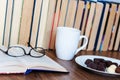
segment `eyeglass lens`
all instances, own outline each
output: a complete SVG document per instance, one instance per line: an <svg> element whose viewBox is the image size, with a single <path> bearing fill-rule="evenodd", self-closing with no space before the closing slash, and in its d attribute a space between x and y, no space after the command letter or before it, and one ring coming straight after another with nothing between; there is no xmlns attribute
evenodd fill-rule
<svg viewBox="0 0 120 80"><path fill-rule="evenodd" d="M14 57L18 57L26 55L29 55L33 57L41 57L45 55L45 50L42 48L37 47L39 48L31 48L29 52L30 53L26 53L24 49L22 47L18 47L14 46L10 48L9 48L7 52L7 54Z"/></svg>

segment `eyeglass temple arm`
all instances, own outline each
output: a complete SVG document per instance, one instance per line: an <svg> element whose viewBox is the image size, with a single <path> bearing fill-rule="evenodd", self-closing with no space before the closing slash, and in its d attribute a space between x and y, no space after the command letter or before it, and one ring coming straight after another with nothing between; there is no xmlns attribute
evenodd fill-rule
<svg viewBox="0 0 120 80"><path fill-rule="evenodd" d="M7 52L1 49L0 50L1 52L5 53Z"/></svg>
<svg viewBox="0 0 120 80"><path fill-rule="evenodd" d="M33 48L29 42L28 43L28 47L29 47Z"/></svg>
<svg viewBox="0 0 120 80"><path fill-rule="evenodd" d="M28 47L29 47L33 48L29 42L28 43ZM48 51L48 49L43 49L46 51Z"/></svg>

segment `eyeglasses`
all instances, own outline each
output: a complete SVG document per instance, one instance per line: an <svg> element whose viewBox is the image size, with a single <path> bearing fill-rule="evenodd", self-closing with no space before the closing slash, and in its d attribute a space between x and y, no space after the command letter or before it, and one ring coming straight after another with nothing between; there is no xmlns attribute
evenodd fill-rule
<svg viewBox="0 0 120 80"><path fill-rule="evenodd" d="M28 48L30 48L27 54L26 50L21 46L14 46L8 47L7 51L5 51L1 49L0 50L1 51L6 54L13 57L19 57L27 55L30 55L32 57L39 58L45 55L46 49L45 49L41 47L36 47L34 48L29 44L30 47Z"/></svg>

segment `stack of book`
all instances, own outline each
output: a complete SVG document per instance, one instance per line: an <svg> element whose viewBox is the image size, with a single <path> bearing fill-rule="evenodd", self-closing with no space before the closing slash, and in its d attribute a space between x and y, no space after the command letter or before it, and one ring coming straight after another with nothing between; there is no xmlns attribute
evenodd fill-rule
<svg viewBox="0 0 120 80"><path fill-rule="evenodd" d="M55 49L55 45L56 31L57 27L62 26L75 28L81 30L81 35L85 35L88 37L89 41L87 47L84 49L87 50L104 51L111 50L115 50L115 51L119 50L120 46L120 39L119 35L120 18L119 19L120 13L120 4L119 6L120 1L118 0L50 0L0 0L1 7L0 8L1 11L0 16L1 16L0 23L1 21L0 28L0 45L11 46L9 45L20 44L27 45L28 41L32 46L37 47L42 47L48 49ZM84 42L82 39L78 46L81 46Z"/></svg>
<svg viewBox="0 0 120 80"><path fill-rule="evenodd" d="M55 25L51 28L54 28L51 31L52 36L55 36L55 35L56 31L56 27L57 27L62 26L76 28L80 30L82 35L86 35L88 37L89 41L87 47L84 49L89 51L92 50L99 51L118 50L120 46L119 47L120 42L119 37L116 35L119 35L119 26L120 18L119 20L120 9L119 4L115 4L120 2L112 1L110 2L112 3L108 3L109 1L106 2L104 1L101 2L100 0L96 1L97 0L86 0L82 1L72 0L65 0L58 4L57 4L55 9L58 9L59 6L60 12L59 14L59 10L54 13L57 13L55 17L56 19L52 19L54 20L53 25L54 23L54 22L58 22L58 25L56 26ZM55 37L54 38L54 39L52 38L50 43L49 46L50 49L55 49ZM83 41L82 42L81 40L80 45L85 42ZM59 19L57 18L58 16L59 18ZM59 1L61 0L57 0Z"/></svg>

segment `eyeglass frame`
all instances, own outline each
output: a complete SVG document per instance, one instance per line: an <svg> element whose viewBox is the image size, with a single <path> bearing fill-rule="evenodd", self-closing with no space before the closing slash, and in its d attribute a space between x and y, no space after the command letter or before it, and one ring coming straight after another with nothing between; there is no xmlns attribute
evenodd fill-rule
<svg viewBox="0 0 120 80"><path fill-rule="evenodd" d="M30 53L26 53L25 49L23 47L17 46L12 46L8 47L7 51L5 51L1 49L0 50L1 51L7 55L13 57L21 57L27 55L28 55L35 58L39 58L44 56L46 52L46 49L45 49L41 47L35 47L33 48L28 42L28 47L32 47L31 48L29 52ZM16 56L8 54L9 49L14 48L14 47L21 48L23 50L24 54L25 55L17 56ZM34 49L38 48L42 49L42 52L43 55L41 56L35 56L31 55L31 51L34 50L36 52L41 53L41 52L40 52Z"/></svg>

